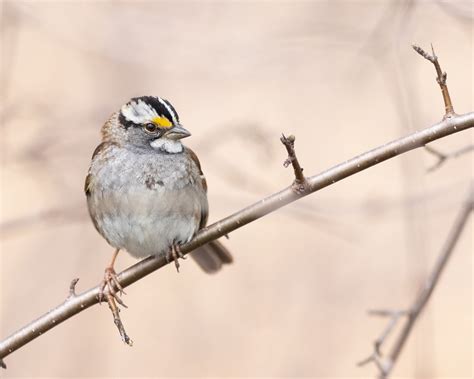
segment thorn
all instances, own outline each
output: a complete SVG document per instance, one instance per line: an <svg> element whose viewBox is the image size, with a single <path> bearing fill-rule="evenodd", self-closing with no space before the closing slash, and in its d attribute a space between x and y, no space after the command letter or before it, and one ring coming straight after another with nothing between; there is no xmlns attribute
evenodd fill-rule
<svg viewBox="0 0 474 379"><path fill-rule="evenodd" d="M76 296L75 288L79 280L79 278L74 278L71 282L69 288L69 294L68 298L72 298Z"/></svg>

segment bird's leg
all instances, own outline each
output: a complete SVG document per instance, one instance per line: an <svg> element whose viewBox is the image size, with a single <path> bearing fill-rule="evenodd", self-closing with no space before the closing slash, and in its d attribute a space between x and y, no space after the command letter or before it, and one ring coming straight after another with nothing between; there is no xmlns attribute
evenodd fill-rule
<svg viewBox="0 0 474 379"><path fill-rule="evenodd" d="M168 263L172 258L174 261L177 272L179 272L179 269L180 265L178 260L179 258L186 259L186 258L181 251L180 248L179 244L175 243L174 242L171 246L169 253L166 256Z"/></svg>
<svg viewBox="0 0 474 379"><path fill-rule="evenodd" d="M99 304L104 298L104 292L107 286L108 293L122 306L127 307L122 300L118 297L117 290L121 294L125 294L123 288L120 284L118 280L117 275L114 268L115 261L117 257L120 250L121 249L117 248L114 253L110 265L105 268L104 277L100 285L99 300Z"/></svg>

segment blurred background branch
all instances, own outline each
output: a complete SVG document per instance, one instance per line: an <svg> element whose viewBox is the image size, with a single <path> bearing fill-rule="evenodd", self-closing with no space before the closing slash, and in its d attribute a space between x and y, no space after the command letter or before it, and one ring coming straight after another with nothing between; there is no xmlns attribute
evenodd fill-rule
<svg viewBox="0 0 474 379"><path fill-rule="evenodd" d="M407 310L391 311L387 311L379 310L370 312L370 314L391 318L389 322L384 330L374 343L374 352L366 359L360 362L359 365L364 365L370 362L374 362L379 370L379 378L384 379L389 377L417 320L424 309L437 285L444 270L461 235L464 230L469 217L473 210L474 204L474 183L471 183L465 200L449 232L448 236L432 271L426 279L421 291L416 297L413 303ZM381 351L382 346L385 342L388 336L403 318L404 324L397 337L388 355L384 356Z"/></svg>
<svg viewBox="0 0 474 379"><path fill-rule="evenodd" d="M437 169L446 162L449 158L457 158L461 156L474 150L474 145L469 145L450 153L443 153L436 149L430 146L425 146L426 151L437 157L437 162L428 169L429 172L433 171Z"/></svg>

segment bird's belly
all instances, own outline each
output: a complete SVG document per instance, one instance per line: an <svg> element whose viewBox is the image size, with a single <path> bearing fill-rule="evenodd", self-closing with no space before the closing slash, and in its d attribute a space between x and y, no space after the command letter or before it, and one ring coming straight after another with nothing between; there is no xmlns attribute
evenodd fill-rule
<svg viewBox="0 0 474 379"><path fill-rule="evenodd" d="M151 255L160 255L165 254L173 243L181 244L189 241L199 229L203 201L207 201L204 193L189 186L172 192L143 190L133 190L121 192L102 192L96 200L101 202L101 214L97 214L96 221L99 230L112 246L125 249L132 255L136 257L145 257Z"/></svg>

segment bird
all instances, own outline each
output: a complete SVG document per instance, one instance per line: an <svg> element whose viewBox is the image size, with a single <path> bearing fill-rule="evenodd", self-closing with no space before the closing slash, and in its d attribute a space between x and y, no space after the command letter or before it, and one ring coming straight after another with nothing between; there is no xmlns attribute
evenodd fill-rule
<svg viewBox="0 0 474 379"><path fill-rule="evenodd" d="M174 107L169 101L157 96L142 96L132 98L110 116L101 129L102 140L93 153L84 188L89 213L94 226L99 233L114 249L111 262L105 269L99 292L100 302L107 286L109 292L120 304L124 305L116 293L123 293L114 266L119 251L125 250L135 258L144 258L150 256L160 257L165 256L168 261L173 260L179 273L179 258L184 258L179 246L188 242L207 224L209 210L207 195L207 184L197 155L182 143L182 139L189 137L191 133L184 128ZM191 256L206 273L218 272L222 266L233 262L233 256L223 244L216 240L210 242L191 252Z"/></svg>

